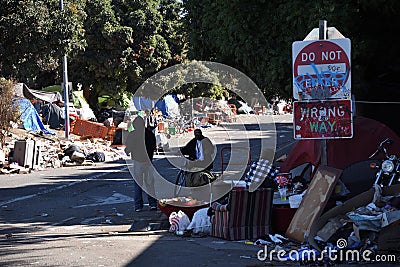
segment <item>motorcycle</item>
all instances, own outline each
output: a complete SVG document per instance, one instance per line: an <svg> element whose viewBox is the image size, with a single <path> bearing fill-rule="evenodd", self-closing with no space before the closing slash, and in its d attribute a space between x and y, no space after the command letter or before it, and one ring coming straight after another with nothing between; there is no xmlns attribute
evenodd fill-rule
<svg viewBox="0 0 400 267"><path fill-rule="evenodd" d="M382 187L385 186L390 186L394 184L400 183L400 159L395 155L389 155L387 151L386 146L394 143L393 139L387 138L382 141L379 145L377 150L369 157L371 159L380 153L384 153L385 158L381 160L380 166L375 163L371 163L370 166L373 169L378 169L376 174L376 178L374 183Z"/></svg>

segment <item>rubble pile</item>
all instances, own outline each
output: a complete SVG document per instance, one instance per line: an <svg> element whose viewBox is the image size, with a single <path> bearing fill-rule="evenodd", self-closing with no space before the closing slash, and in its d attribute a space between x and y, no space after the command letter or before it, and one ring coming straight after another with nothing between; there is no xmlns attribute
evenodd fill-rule
<svg viewBox="0 0 400 267"><path fill-rule="evenodd" d="M41 170L71 166L84 165L92 165L96 162L108 161L112 161L125 158L126 154L122 148L112 147L110 141L99 138L93 138L90 136L79 136L71 133L68 140L63 137L65 132L61 130L59 131L55 130L56 135L46 135L29 132L24 129L14 128L10 130L6 140L6 146L1 150L0 157L0 173L5 174L17 173L22 174L31 172L33 170Z"/></svg>

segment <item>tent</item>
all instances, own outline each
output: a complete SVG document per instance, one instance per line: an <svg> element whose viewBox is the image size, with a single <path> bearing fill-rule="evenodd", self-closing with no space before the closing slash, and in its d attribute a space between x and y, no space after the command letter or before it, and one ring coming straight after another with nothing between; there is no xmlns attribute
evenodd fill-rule
<svg viewBox="0 0 400 267"><path fill-rule="evenodd" d="M55 104L49 103L42 107L42 112L43 120L48 124L51 129L61 129L61 128L65 123L65 116L64 109Z"/></svg>
<svg viewBox="0 0 400 267"><path fill-rule="evenodd" d="M96 119L96 117L93 111L90 107L83 94L83 90L75 90L71 92L73 107L70 106L69 112L70 110L70 113L78 113L77 115L84 120L87 120ZM59 93L63 91L61 85L52 85L54 86L49 86L42 89L43 91L39 91L45 93L44 90L48 93L52 93L62 95ZM72 85L69 86L72 87Z"/></svg>
<svg viewBox="0 0 400 267"><path fill-rule="evenodd" d="M376 170L371 169L369 164L383 158L383 152L376 156L375 155L374 160L368 158L376 151L381 141L387 138L394 140L394 144L386 148L390 155L394 154L400 156L400 137L391 129L387 126L375 120L360 116L354 117L353 127L354 131L353 138L339 139L330 139L326 140L327 165L339 169L343 170L340 180L347 190L342 189L348 199L371 188L374 182ZM280 166L280 172L286 173L290 172L295 176L299 170L306 180L312 177L314 171L321 161L321 140L316 140L298 140L294 146L286 159ZM314 168L309 169L310 165Z"/></svg>
<svg viewBox="0 0 400 267"><path fill-rule="evenodd" d="M159 109L157 110L162 111L163 114L172 117L176 117L180 115L179 108L179 101L176 95L173 95L169 94L171 95L166 95L163 100L158 100L155 106Z"/></svg>
<svg viewBox="0 0 400 267"><path fill-rule="evenodd" d="M132 97L133 107L134 110L150 110L156 107L164 115L172 117L176 117L180 115L179 108L179 101L176 95L173 95L169 94L171 95L167 95L161 100L154 100L144 97L138 97L136 96Z"/></svg>
<svg viewBox="0 0 400 267"><path fill-rule="evenodd" d="M25 98L14 98L13 101L13 106L16 108L18 104L18 107L21 113L21 118L20 118L23 123L24 127L27 131L31 131L36 133L43 132L44 134L48 134L55 135L52 131L48 130L43 124L38 113L29 100Z"/></svg>
<svg viewBox="0 0 400 267"><path fill-rule="evenodd" d="M155 106L156 100L153 100L145 97L141 97L133 96L132 99L133 105L133 109L136 110L150 110Z"/></svg>
<svg viewBox="0 0 400 267"><path fill-rule="evenodd" d="M59 102L63 102L61 94L58 92L48 92L36 90L28 88L26 84L22 83L18 83L14 86L14 90L16 97L22 98L23 97L29 99L39 99L50 103Z"/></svg>
<svg viewBox="0 0 400 267"><path fill-rule="evenodd" d="M327 165L342 170L354 163L367 160L372 153L376 150L380 142L386 138L390 138L394 140L395 144L387 148L389 154L395 154L400 155L400 137L391 129L387 126L375 120L360 116L355 116L353 124L354 133L353 138L335 139L327 139ZM310 163L315 166L319 165L321 158L321 141L313 139L311 140L298 140L292 149L285 161L280 165L280 172L289 172L296 167L306 163Z"/></svg>
<svg viewBox="0 0 400 267"><path fill-rule="evenodd" d="M93 111L90 107L89 104L84 97L83 92L82 90L78 91L73 91L72 96L73 94L74 106L80 107L79 108L79 115L83 120L87 120L96 119L96 117Z"/></svg>
<svg viewBox="0 0 400 267"><path fill-rule="evenodd" d="M28 88L26 84L22 83L19 83L14 86L14 90L17 97L21 99L25 99L29 102L36 99L46 102L46 104L42 106L40 111L40 106L35 109L36 115L32 114L33 117L37 115L37 119L41 121L37 123L33 123L34 126L27 126L24 121L24 126L26 130L31 130L35 132L39 131L39 128L42 128L43 122L42 122L38 113L41 111L44 119L45 123L49 125L50 129L59 129L63 126L65 121L65 117L63 109L56 105L55 102L59 102L63 103L63 99L61 94L58 90L52 91L48 91L36 90ZM24 109L29 105L23 101ZM33 129L30 128L33 127Z"/></svg>

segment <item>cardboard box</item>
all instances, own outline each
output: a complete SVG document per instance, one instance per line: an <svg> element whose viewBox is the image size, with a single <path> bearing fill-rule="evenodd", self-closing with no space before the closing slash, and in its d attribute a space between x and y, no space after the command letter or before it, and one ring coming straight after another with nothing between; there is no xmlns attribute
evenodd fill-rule
<svg viewBox="0 0 400 267"><path fill-rule="evenodd" d="M327 166L319 166L311 181L306 193L303 198L285 234L290 239L299 242L304 242L306 237L309 236L310 228L318 219L323 212L329 200L331 194L334 189L336 183L343 171L338 169Z"/></svg>

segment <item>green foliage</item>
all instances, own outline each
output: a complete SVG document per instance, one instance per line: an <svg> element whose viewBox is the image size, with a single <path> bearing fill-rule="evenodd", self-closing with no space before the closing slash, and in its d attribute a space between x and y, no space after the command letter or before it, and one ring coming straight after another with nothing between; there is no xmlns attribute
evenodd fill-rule
<svg viewBox="0 0 400 267"><path fill-rule="evenodd" d="M12 100L14 96L14 82L11 80L7 80L3 78L0 78L0 115L1 113L0 120L0 148L3 148L5 144L5 138L8 132L11 127L10 121L17 122L19 115L19 111L15 110L12 104Z"/></svg>
<svg viewBox="0 0 400 267"><path fill-rule="evenodd" d="M68 79L74 83L81 82L92 107L96 107L98 96L105 94L114 96L126 92L134 92L147 79L159 71L187 60L186 54L191 59L214 61L226 64L246 74L258 85L268 99L277 95L286 98L292 98L292 43L303 39L312 29L317 27L319 20L326 19L329 26L333 26L352 41L352 91L359 96L365 95L374 84L387 82L384 77L400 66L400 59L397 55L400 41L395 38L400 22L397 18L400 8L400 0L357 0L345 1L319 0L305 1L251 0L247 1L231 0L201 0L93 0L89 1L69 0L64 1L64 10L60 11L59 0L0 0L0 67L2 76L23 82L33 89L62 83L62 55L68 55ZM201 83L184 85L175 90L193 96L221 97L223 89L218 81L212 84ZM203 75L209 75L205 69Z"/></svg>
<svg viewBox="0 0 400 267"><path fill-rule="evenodd" d="M213 1L209 0L198 1L192 0L185 0L184 5L186 12L185 23L188 34L189 47L188 56L193 59L204 60L212 60L229 65L242 71L254 81L262 90L267 98L277 95L287 98L291 98L292 92L292 57L291 46L293 42L302 40L313 28L317 28L319 19L327 19L328 27L333 26L352 41L352 89L356 94L361 95L365 92L365 83L394 67L400 65L399 58L396 51L399 46L399 41L394 38L400 22L397 17L400 7L400 2L395 0L363 1L325 0L303 1L299 0L287 1L276 1L252 0L248 1L230 0Z"/></svg>
<svg viewBox="0 0 400 267"><path fill-rule="evenodd" d="M130 44L132 40L132 28L121 26L118 22L112 7L111 0L97 0L95 1L88 1L85 7L87 18L84 23L86 34L86 41L88 45L86 49L82 51L75 57L71 59L70 78L75 81L80 83L87 88L92 87L89 102L93 106L97 105L97 96L110 93L115 94L120 91L123 91L126 86L126 70L131 64L129 60L133 53Z"/></svg>
<svg viewBox="0 0 400 267"><path fill-rule="evenodd" d="M179 1L165 1L151 0L145 1L101 0L87 2L85 10L88 15L85 24L87 48L73 59L71 76L73 80L81 82L86 89L91 88L89 101L92 107L96 107L98 97L105 94L112 95L118 95L124 92L133 92L148 78L161 69L181 61L185 42L182 36L180 17L176 12L182 8Z"/></svg>
<svg viewBox="0 0 400 267"><path fill-rule="evenodd" d="M84 33L81 21L83 14L79 4L69 0L65 8L64 12L61 12L57 0L47 1L38 0L16 1L3 1L0 6L0 30L2 34L0 36L0 66L3 76L8 77L13 77L34 87L40 86L44 84L54 84L54 80L60 80L61 55L75 52L84 48L85 43L82 38Z"/></svg>
<svg viewBox="0 0 400 267"><path fill-rule="evenodd" d="M183 34L181 18L178 14L182 8L180 1L172 0L144 0L125 1L121 0L119 1L114 1L114 8L119 19L120 24L132 28L132 42L130 46L134 54L131 60L134 64L130 65L127 70L127 91L134 92L143 81L161 69L174 64L181 62L184 54L185 39Z"/></svg>
<svg viewBox="0 0 400 267"><path fill-rule="evenodd" d="M134 92L143 81L161 69L181 62L184 58L185 37L182 26L181 18L182 2L177 0L150 0L146 1L104 0L83 1L71 0L64 1L64 6L61 12L58 0L30 0L22 1L2 0L0 7L0 68L4 77L15 77L18 81L26 83L30 88L42 88L49 85L62 82L62 55L67 55L69 80L75 84L79 82L83 85L92 107L97 107L97 96L104 94L117 95L126 91Z"/></svg>

